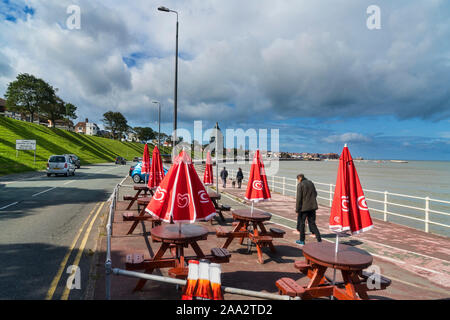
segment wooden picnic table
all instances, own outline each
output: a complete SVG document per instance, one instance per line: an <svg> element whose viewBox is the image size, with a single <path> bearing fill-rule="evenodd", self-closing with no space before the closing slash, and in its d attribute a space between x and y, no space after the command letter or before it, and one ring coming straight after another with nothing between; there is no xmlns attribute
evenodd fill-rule
<svg viewBox="0 0 450 320"><path fill-rule="evenodd" d="M154 242L161 242L161 246L155 255L151 259L147 259L140 263L136 264L127 264L127 270L140 270L144 269L144 273L151 273L158 268L173 268L183 270L187 277L187 269L185 266L185 261L191 260L208 259L212 262L221 263L229 262L230 255L227 250L219 248L213 248L210 255L205 255L199 246L197 242L201 240L207 240L208 230L202 226L190 224L182 224L180 229L180 224L163 224L152 229L151 237ZM185 256L184 251L190 245L195 252L195 256ZM168 249L174 249L175 255L169 258L162 258ZM136 291L142 289L147 280L141 279L138 283L134 290Z"/></svg>
<svg viewBox="0 0 450 320"><path fill-rule="evenodd" d="M223 207L218 205L218 200L222 199L220 193L215 192L210 190L209 192L208 190L208 195L213 203L217 213L218 213L222 221L225 221L225 219L222 213Z"/></svg>
<svg viewBox="0 0 450 320"><path fill-rule="evenodd" d="M284 236L284 231L276 228L272 228L268 232L263 223L270 220L272 215L269 213L256 210L251 211L251 209L240 209L232 211L233 218L238 222L231 232L224 231L221 227L215 234L219 237L228 238L222 247L223 248L227 248L235 238L241 238L241 245L246 237L253 243L254 243L257 249L258 258L258 262L262 264L263 263L262 254L262 247L268 246L272 252L276 252L275 248L273 245L273 238L280 238ZM253 225L253 229L251 232L248 228Z"/></svg>
<svg viewBox="0 0 450 320"><path fill-rule="evenodd" d="M339 244L337 255L335 252L335 244L331 243L316 242L306 244L303 248L303 254L310 268L307 272L310 279L309 284L305 287L305 291L302 296L303 299L308 299L327 296L334 296L338 299L349 300L368 299L367 291L369 290L362 276L362 271L370 266L373 261L373 257L366 251L347 245ZM325 273L328 268L340 270L342 275L343 281L337 285L332 285L329 278L325 277Z"/></svg>
<svg viewBox="0 0 450 320"><path fill-rule="evenodd" d="M153 218L151 215L147 214L145 210L147 206L150 202L152 198L147 196L148 197L143 196L145 197L139 197L137 200L138 206L142 207L140 211L139 212L138 216L134 216L134 214L132 220L130 217L130 220L134 222L127 233L128 234L132 234L135 229L139 223L139 222L144 221L152 221L152 227L158 224L158 225L161 224L161 221Z"/></svg>
<svg viewBox="0 0 450 320"><path fill-rule="evenodd" d="M137 200L141 195L142 192L144 192L144 196L147 196L149 193L152 197L153 195L153 189L147 187L149 186L146 185L135 185L134 184L133 189L137 191L135 195L133 196L124 197L125 200L130 200L130 202L126 209L128 211Z"/></svg>

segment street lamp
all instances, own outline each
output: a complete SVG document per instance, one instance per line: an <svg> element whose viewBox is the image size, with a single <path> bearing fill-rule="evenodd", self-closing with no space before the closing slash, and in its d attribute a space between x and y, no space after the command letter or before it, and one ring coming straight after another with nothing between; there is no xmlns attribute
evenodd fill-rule
<svg viewBox="0 0 450 320"><path fill-rule="evenodd" d="M161 114L161 103L158 101L153 101L151 102L159 105L158 122L158 148L160 148L160 130Z"/></svg>
<svg viewBox="0 0 450 320"><path fill-rule="evenodd" d="M173 140L173 148L175 148L176 141L177 137L176 135L177 125L177 94L178 72L178 31L179 27L178 16L178 12L170 9L163 6L161 6L157 8L159 11L175 13L177 18L176 23L176 45L175 66L175 79L174 100L174 109Z"/></svg>

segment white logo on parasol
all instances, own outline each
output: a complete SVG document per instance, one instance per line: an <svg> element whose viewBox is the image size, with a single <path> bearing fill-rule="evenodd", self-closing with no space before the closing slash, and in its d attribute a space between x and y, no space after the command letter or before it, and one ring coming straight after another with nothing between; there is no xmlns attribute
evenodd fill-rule
<svg viewBox="0 0 450 320"><path fill-rule="evenodd" d="M189 194L185 193L187 194L178 194L177 197L177 203L179 208L184 208L188 206L190 202Z"/></svg>
<svg viewBox="0 0 450 320"><path fill-rule="evenodd" d="M158 186L158 187L156 191L154 196L153 197L154 200L163 202L167 193L167 190L163 189Z"/></svg>
<svg viewBox="0 0 450 320"><path fill-rule="evenodd" d="M340 221L340 217L339 216L335 216L333 220L337 223L341 222Z"/></svg>
<svg viewBox="0 0 450 320"><path fill-rule="evenodd" d="M210 200L209 201L209 196L207 194L205 190L200 190L198 193L200 199L200 203L204 203L204 204L209 202Z"/></svg>
<svg viewBox="0 0 450 320"><path fill-rule="evenodd" d="M263 189L263 185L261 180L255 180L253 183L253 188L257 190L261 190Z"/></svg>
<svg viewBox="0 0 450 320"><path fill-rule="evenodd" d="M342 211L346 212L350 211L349 210L348 206L347 206L349 202L348 198L350 197L347 196L343 196L341 197L342 201L341 203L342 207Z"/></svg>
<svg viewBox="0 0 450 320"><path fill-rule="evenodd" d="M366 202L365 196L361 196L359 197L358 198L358 206L360 210L364 210L367 211L369 210Z"/></svg>

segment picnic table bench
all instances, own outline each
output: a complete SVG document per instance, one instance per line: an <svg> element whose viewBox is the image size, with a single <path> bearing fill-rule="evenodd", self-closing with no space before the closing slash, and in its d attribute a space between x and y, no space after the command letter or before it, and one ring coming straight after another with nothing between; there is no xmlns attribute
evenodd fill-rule
<svg viewBox="0 0 450 320"><path fill-rule="evenodd" d="M149 188L145 185L134 185L133 188L136 192L134 196L130 195L126 195L123 197L124 201L130 201L130 202L127 207L126 210L130 210L130 209L140 196L147 197L149 193L152 197L153 195L153 189ZM144 192L144 193L142 196L141 193Z"/></svg>
<svg viewBox="0 0 450 320"><path fill-rule="evenodd" d="M295 261L294 267L307 276L310 280L309 284L305 287L299 286L293 279L285 278L281 278L275 282L280 294L286 294L292 296L298 296L304 299L308 299L327 296L333 296L340 300L352 300L369 299L367 292L377 290L384 290L391 284L391 280L380 275L369 273L363 270L372 264L372 256L368 253L360 249L345 245L340 244L338 254L334 254L335 245L327 243L312 243L304 246L302 251L306 259ZM326 268L333 268L341 271L343 281L335 282L325 274ZM368 281L376 280L378 285L368 286L368 282Z"/></svg>
<svg viewBox="0 0 450 320"><path fill-rule="evenodd" d="M198 241L207 239L208 231L206 228L196 225L182 225L180 230L180 225L170 224L165 224L152 229L151 238L161 243L161 247L152 258L126 262L126 270L144 270L145 273L152 273L154 269L163 268L170 268L169 275L173 277L180 278L187 277L185 262L191 260L207 259L216 263L225 263L229 262L231 255L226 249L220 248L215 248L211 249L211 253L207 255L203 253L197 242ZM196 255L190 256L185 256L184 251L189 245L194 251ZM135 291L142 289L147 280L141 279L135 287ZM163 257L167 250L173 248L176 250L171 250L171 257Z"/></svg>
<svg viewBox="0 0 450 320"><path fill-rule="evenodd" d="M128 234L132 234L135 229L139 223L139 222L144 221L151 221L152 225L152 228L156 226L161 224L161 220L155 219L151 216L152 215L146 214L145 210L147 206L150 202L152 198L150 197L141 197L137 199L138 205L142 206L142 208L138 214L137 215L132 211L125 211L122 213L123 219L123 221L133 221L132 225L127 233Z"/></svg>
<svg viewBox="0 0 450 320"><path fill-rule="evenodd" d="M216 212L224 223L225 219L223 215L223 211L230 211L232 207L217 203L219 202L217 201L221 199L221 195L219 193L212 191L208 191L208 195L213 203L216 210Z"/></svg>
<svg viewBox="0 0 450 320"><path fill-rule="evenodd" d="M233 229L229 231L222 227L218 227L216 230L216 236L220 238L228 238L222 247L223 248L227 248L235 238L240 238L241 245L246 237L256 246L258 257L258 262L262 264L263 263L262 254L262 247L268 247L272 252L276 252L275 248L273 245L273 238L282 238L285 233L283 230L276 228L271 228L267 231L263 223L263 222L271 219L271 215L265 212L257 211L252 212L248 209L239 209L232 212L234 220L238 220L233 225ZM249 226L253 226L253 230L249 231Z"/></svg>

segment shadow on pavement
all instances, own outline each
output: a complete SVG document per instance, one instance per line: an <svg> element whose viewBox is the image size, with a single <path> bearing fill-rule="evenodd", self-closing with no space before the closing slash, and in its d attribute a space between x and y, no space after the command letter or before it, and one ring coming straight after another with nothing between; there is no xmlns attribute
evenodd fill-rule
<svg viewBox="0 0 450 320"><path fill-rule="evenodd" d="M69 247L61 246L56 246L44 243L22 243L20 244L4 244L0 245L0 267L2 271L0 274L0 300L44 300L52 282ZM80 264L81 276L81 290L77 293L83 295L87 286L89 274L87 267ZM69 276L70 275L64 272L61 277L58 287L54 295L54 299L59 299ZM71 264L72 260L69 260L67 266ZM87 252L85 249L84 256Z"/></svg>
<svg viewBox="0 0 450 320"><path fill-rule="evenodd" d="M0 221L4 221L10 219L18 219L33 214L33 210L49 206L54 206L72 204L96 203L102 200L107 200L110 194L110 190L97 189L75 188L60 186L47 192L32 198L32 195L49 189L49 185L44 187L10 187L1 189L0 198L0 208L16 201L19 203L2 210L0 210Z"/></svg>

